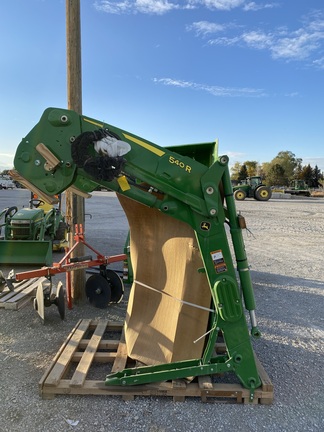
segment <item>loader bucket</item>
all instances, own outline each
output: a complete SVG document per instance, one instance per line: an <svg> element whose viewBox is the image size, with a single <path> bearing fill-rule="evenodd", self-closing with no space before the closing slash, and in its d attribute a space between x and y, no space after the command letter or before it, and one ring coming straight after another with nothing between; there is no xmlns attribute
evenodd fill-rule
<svg viewBox="0 0 324 432"><path fill-rule="evenodd" d="M172 151L184 156L187 156L209 167L214 163L218 156L218 139L214 142L203 143L195 144L182 144L182 145L166 147Z"/></svg>
<svg viewBox="0 0 324 432"><path fill-rule="evenodd" d="M46 241L26 240L0 240L0 264L11 264L38 265L40 264L48 266L52 265L52 243L50 240Z"/></svg>

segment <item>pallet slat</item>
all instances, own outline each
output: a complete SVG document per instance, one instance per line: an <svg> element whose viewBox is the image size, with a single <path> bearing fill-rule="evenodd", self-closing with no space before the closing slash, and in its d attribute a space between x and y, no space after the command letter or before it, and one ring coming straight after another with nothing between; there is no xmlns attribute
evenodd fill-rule
<svg viewBox="0 0 324 432"><path fill-rule="evenodd" d="M128 358L126 345L123 330L123 323L113 323L106 320L93 321L89 320L80 320L70 334L54 358L49 368L44 374L39 383L39 389L41 397L50 399L60 394L121 396L125 400L131 400L138 396L163 396L172 397L174 401L182 402L188 397L198 397L204 402L212 400L216 402L243 403L249 403L250 391L237 383L215 383L211 376L202 376L191 382L183 380L174 380L170 382L154 383L136 386L106 386L104 380L107 373L121 371L134 361ZM273 400L273 386L269 377L259 361L255 355L258 370L262 383L261 387L255 390L253 404L271 404ZM89 374L103 365L107 363L107 371L99 371L101 379L89 379ZM105 332L112 332L114 339L105 339ZM72 378L67 377L69 372L76 365ZM220 343L221 350L225 347ZM111 371L108 365L112 364Z"/></svg>
<svg viewBox="0 0 324 432"><path fill-rule="evenodd" d="M48 280L45 278L31 278L33 279L26 280L13 284L13 291L9 290L8 288L1 293L0 294L0 308L8 309L13 310L19 310L31 301L32 297L34 297L39 283Z"/></svg>
<svg viewBox="0 0 324 432"><path fill-rule="evenodd" d="M105 322L100 322L96 328L92 337L84 352L80 361L72 377L70 385L74 387L79 387L83 385L97 350L102 337L106 329L107 323Z"/></svg>
<svg viewBox="0 0 324 432"><path fill-rule="evenodd" d="M56 386L67 370L70 365L71 359L73 355L78 348L78 344L80 340L84 337L85 332L87 331L90 324L91 320L82 320L78 326L73 333L71 337L65 346L50 372L46 380L46 384L49 386Z"/></svg>

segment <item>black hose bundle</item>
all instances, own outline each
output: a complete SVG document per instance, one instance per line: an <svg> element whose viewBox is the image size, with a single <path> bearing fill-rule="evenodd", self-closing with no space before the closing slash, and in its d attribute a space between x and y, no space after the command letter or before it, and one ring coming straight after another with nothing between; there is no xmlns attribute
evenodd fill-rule
<svg viewBox="0 0 324 432"><path fill-rule="evenodd" d="M120 141L120 138L115 134L105 129L99 129L94 131L81 133L73 142L71 148L71 153L73 161L79 168L83 168L86 172L97 180L101 181L103 180L108 182L119 176L126 161L122 156L118 156L114 157L106 155L92 156L89 151L91 145L93 148L94 143L108 137L110 137Z"/></svg>

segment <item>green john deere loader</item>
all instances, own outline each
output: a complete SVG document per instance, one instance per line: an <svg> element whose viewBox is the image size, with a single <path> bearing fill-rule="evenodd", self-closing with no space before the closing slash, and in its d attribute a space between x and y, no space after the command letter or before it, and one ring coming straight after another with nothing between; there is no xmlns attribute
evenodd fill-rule
<svg viewBox="0 0 324 432"><path fill-rule="evenodd" d="M31 198L29 202L29 207L19 209L15 206L9 207L2 210L0 214L0 264L17 264L36 265L41 264L48 265L52 265L52 251L64 248L67 228L60 206L60 197L55 200L59 206L49 205L43 200L38 198L31 192Z"/></svg>
<svg viewBox="0 0 324 432"><path fill-rule="evenodd" d="M218 155L217 142L165 148L124 130L69 110L49 107L43 114L39 122L18 145L14 162L15 171L21 178L20 183L51 198L69 188L83 196L91 197L90 193L99 186L115 191L130 223L130 243L134 281L127 307L125 326L127 356L146 365L107 374L105 381L106 386L131 386L178 379L211 375L216 379L221 373L234 373L244 387L249 390L251 402L262 383L252 347L251 337L257 338L261 336L257 323L254 293L242 233L245 226L244 218L237 214L230 177L227 155ZM221 333L227 349L222 354L215 351L215 342ZM243 308L248 311L250 319L250 331Z"/></svg>

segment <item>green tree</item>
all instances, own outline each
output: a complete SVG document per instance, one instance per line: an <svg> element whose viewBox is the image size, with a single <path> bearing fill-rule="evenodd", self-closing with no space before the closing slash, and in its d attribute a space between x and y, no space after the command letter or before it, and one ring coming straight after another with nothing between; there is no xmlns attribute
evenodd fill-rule
<svg viewBox="0 0 324 432"><path fill-rule="evenodd" d="M264 181L267 177L268 172L271 166L269 162L264 162L259 166L258 171L258 176L259 174Z"/></svg>
<svg viewBox="0 0 324 432"><path fill-rule="evenodd" d="M238 177L238 181L241 182L241 181L246 179L247 176L248 178L248 173L247 168L245 164L243 164L240 169Z"/></svg>
<svg viewBox="0 0 324 432"><path fill-rule="evenodd" d="M315 188L317 188L319 187L321 183L319 182L323 181L323 175L317 165L315 165L315 167L313 171L313 185L311 185Z"/></svg>
<svg viewBox="0 0 324 432"><path fill-rule="evenodd" d="M245 179L246 177L258 175L259 166L257 161L246 161L242 164L238 163L240 162L235 162L231 169L231 179L233 180L240 181Z"/></svg>
<svg viewBox="0 0 324 432"><path fill-rule="evenodd" d="M281 164L271 164L271 165L267 173L266 180L266 184L269 186L274 186L285 185L286 181L287 181L287 177L283 167Z"/></svg>
<svg viewBox="0 0 324 432"><path fill-rule="evenodd" d="M308 186L316 188L323 183L323 173L319 170L317 164L314 169L310 165L302 166L302 159L295 156L295 154L290 151L280 151L275 158L272 159L271 162L264 162L260 164L256 161L246 161L242 164L236 162L231 168L231 180L238 182L240 182L250 176L259 175L264 183L270 186L288 186L292 180L297 179L305 181Z"/></svg>
<svg viewBox="0 0 324 432"><path fill-rule="evenodd" d="M233 180L238 181L240 169L241 169L241 164L239 162L235 162L235 163L231 168L231 180Z"/></svg>
<svg viewBox="0 0 324 432"><path fill-rule="evenodd" d="M290 151L280 151L277 155L270 163L272 166L279 165L283 168L286 178L285 183L284 181L283 185L288 185L291 180L295 178L295 171L300 167L302 160L303 159L297 158L296 158L295 154ZM274 172L278 172L277 167Z"/></svg>
<svg viewBox="0 0 324 432"><path fill-rule="evenodd" d="M300 179L303 180L304 180L308 187L312 187L313 183L313 170L310 164L307 164L309 165L303 167L300 174Z"/></svg>
<svg viewBox="0 0 324 432"><path fill-rule="evenodd" d="M258 162L256 161L246 161L244 163L247 169L248 175L249 176L253 176L257 175L258 169Z"/></svg>
<svg viewBox="0 0 324 432"><path fill-rule="evenodd" d="M295 173L294 175L295 179L302 179L302 174L303 168L301 164L297 164L299 165L295 168Z"/></svg>

